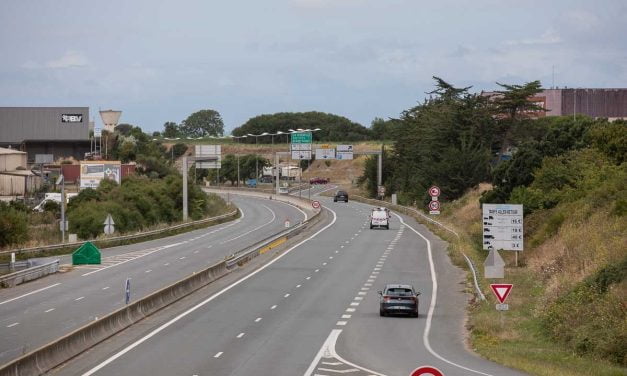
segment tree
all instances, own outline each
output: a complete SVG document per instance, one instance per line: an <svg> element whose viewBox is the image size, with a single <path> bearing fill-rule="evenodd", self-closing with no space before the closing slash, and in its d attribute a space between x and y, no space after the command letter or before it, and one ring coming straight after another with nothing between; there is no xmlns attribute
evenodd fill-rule
<svg viewBox="0 0 627 376"><path fill-rule="evenodd" d="M534 96L542 91L541 82L537 80L520 85L513 85L497 83L500 86L506 90L496 91L500 94L494 98L494 102L501 113L508 114L509 118L513 120L520 116L524 117L526 112L545 111L543 107L534 103L530 99Z"/></svg>
<svg viewBox="0 0 627 376"><path fill-rule="evenodd" d="M192 114L183 122L179 128L182 134L188 137L201 137L209 135L216 136L222 135L224 131L224 123L218 111L208 109L210 110L201 110Z"/></svg>
<svg viewBox="0 0 627 376"><path fill-rule="evenodd" d="M113 129L117 132L123 135L129 135L129 134L133 128L133 125L124 123L118 125Z"/></svg>
<svg viewBox="0 0 627 376"><path fill-rule="evenodd" d="M178 136L180 132L179 125L178 125L174 122L169 121L165 123L164 124L164 129L163 136L169 138L174 138Z"/></svg>
<svg viewBox="0 0 627 376"><path fill-rule="evenodd" d="M232 131L233 136L242 136L249 133L258 135L264 132L275 133L279 131L289 133L289 129L315 129L319 128L320 130L313 133L313 137L315 141L358 141L371 139L371 131L367 128L342 116L319 112L304 112L302 113L280 113L259 115L248 120L246 123ZM286 136L274 136L274 142L286 142ZM259 137L259 142L271 142L270 136ZM255 143L255 137L249 137L242 142Z"/></svg>

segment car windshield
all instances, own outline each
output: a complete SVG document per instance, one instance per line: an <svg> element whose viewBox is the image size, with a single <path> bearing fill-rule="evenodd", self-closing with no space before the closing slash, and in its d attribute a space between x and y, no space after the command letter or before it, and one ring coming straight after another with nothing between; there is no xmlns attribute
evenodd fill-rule
<svg viewBox="0 0 627 376"><path fill-rule="evenodd" d="M411 296L413 295L413 291L411 289L405 288L388 288L386 292L386 295L405 296Z"/></svg>
<svg viewBox="0 0 627 376"><path fill-rule="evenodd" d="M343 191L339 191L338 190L337 195L346 195L347 193Z"/></svg>

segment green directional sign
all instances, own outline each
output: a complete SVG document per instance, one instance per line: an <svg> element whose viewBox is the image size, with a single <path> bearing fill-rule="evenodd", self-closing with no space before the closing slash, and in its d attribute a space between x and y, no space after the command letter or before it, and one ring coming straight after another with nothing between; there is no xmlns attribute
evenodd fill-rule
<svg viewBox="0 0 627 376"><path fill-rule="evenodd" d="M292 133L291 136L291 143L295 144L312 143L312 133L310 132L306 132L302 133Z"/></svg>

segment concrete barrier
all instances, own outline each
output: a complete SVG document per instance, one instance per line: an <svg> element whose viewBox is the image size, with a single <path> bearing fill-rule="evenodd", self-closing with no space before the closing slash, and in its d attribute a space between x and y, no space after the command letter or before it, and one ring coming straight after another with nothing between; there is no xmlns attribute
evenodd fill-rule
<svg viewBox="0 0 627 376"><path fill-rule="evenodd" d="M230 188L203 188L203 191L218 194L225 194L249 196L279 201L304 209L310 217L318 211L314 210L311 205L311 201L305 198L301 198L293 196L270 193L253 189L243 188L236 189Z"/></svg>
<svg viewBox="0 0 627 376"><path fill-rule="evenodd" d="M0 287L13 287L19 284L42 277L49 274L56 273L59 268L59 264L60 260L59 259L40 265L32 267L9 274L0 277Z"/></svg>
<svg viewBox="0 0 627 376"><path fill-rule="evenodd" d="M23 356L5 365L0 368L0 376L22 376L39 375L46 372L137 322L229 273L225 262L223 261L194 274L111 313Z"/></svg>

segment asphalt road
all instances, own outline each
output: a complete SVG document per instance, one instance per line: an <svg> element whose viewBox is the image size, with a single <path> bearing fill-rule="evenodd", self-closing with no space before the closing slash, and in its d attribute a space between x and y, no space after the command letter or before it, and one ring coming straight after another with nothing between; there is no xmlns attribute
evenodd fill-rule
<svg viewBox="0 0 627 376"><path fill-rule="evenodd" d="M131 281L131 300L138 299L220 260L226 256L268 236L284 229L284 220L289 219L292 223L306 219L306 215L302 210L281 202L237 196L231 198L244 214L238 220L166 238L103 250L101 266L82 266L66 273L61 273L9 289L0 289L0 364L3 364L80 327L125 305L125 282L128 277Z"/></svg>
<svg viewBox="0 0 627 376"><path fill-rule="evenodd" d="M521 375L521 373L482 359L468 351L464 345L464 310L469 297L464 291L464 276L461 270L451 265L443 243L412 219L394 215L390 230L370 230L368 224L369 206L351 201L347 204L320 197L320 201L329 208L328 221L317 233L292 246L263 266L213 286L213 291L201 293L194 301L187 300L142 322L142 326L121 334L73 360L54 372L61 375L255 375L407 375L418 366L429 365L437 367L446 375ZM412 283L420 293L420 318L379 317L377 291L392 282Z"/></svg>

